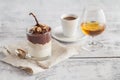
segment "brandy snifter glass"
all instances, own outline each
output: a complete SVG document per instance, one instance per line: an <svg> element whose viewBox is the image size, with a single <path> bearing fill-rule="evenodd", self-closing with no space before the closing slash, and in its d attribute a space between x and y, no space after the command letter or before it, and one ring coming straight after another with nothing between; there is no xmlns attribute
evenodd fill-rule
<svg viewBox="0 0 120 80"><path fill-rule="evenodd" d="M83 48L89 51L94 51L101 48L102 46L103 48L103 44L99 42L94 40L95 37L99 35L105 30L106 24L106 20L103 10L99 7L94 6L90 6L86 8L85 8L83 12L82 18L81 29L83 33L84 34L90 37L91 37L90 40Z"/></svg>

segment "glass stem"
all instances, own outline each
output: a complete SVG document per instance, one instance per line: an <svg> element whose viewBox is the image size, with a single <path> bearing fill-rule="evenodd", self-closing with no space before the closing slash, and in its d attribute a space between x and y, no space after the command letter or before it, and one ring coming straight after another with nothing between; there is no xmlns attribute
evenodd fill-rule
<svg viewBox="0 0 120 80"><path fill-rule="evenodd" d="M96 41L94 40L94 36L91 36L90 38L91 42L90 40L89 45L93 45L92 46L96 45Z"/></svg>

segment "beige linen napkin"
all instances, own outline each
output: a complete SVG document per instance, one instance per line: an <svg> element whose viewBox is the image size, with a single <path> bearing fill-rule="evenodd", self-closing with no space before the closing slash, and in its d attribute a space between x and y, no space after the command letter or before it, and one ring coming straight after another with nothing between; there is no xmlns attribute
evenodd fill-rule
<svg viewBox="0 0 120 80"><path fill-rule="evenodd" d="M17 67L21 69L22 69L28 73L33 74L34 74L45 71L45 69L49 68L57 64L62 61L63 61L68 58L78 53L77 52L73 47L66 47L54 40L52 42L52 55L48 60L42 61L36 61L29 59L20 59L19 57L15 55L15 50L18 48L22 49L26 51L28 46L26 42L24 41L19 42L10 44L6 46L6 49L3 49L2 52L6 55L5 58L1 59L3 62L10 64L13 66Z"/></svg>

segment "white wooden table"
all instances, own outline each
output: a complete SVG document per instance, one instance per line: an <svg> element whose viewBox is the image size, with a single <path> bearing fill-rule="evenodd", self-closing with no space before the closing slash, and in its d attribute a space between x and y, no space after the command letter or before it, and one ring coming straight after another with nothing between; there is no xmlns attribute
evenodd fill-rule
<svg viewBox="0 0 120 80"><path fill-rule="evenodd" d="M80 17L84 6L85 5L93 3L96 4L101 4L105 12L107 20L107 28L105 32L108 35L102 35L105 36L101 38L107 38L105 44L106 42L107 48L104 49L106 50L97 51L95 54L97 53L99 55L94 55L94 53L89 53L84 51L82 52L81 50L81 55L78 55L76 59L72 59L72 58L65 61L42 73L37 74L31 76L20 70L16 68L2 62L0 62L0 80L119 80L120 78L120 58L97 58L99 59L93 58L80 58L83 57L94 57L98 56L104 57L104 56L108 57L115 56L120 56L120 41L119 37L120 33L120 0L0 0L0 41L1 45L3 45L5 41L6 42L11 40L12 39L16 40L25 39L25 31L26 27L29 27L35 24L32 17L28 15L30 11L31 12L35 13L39 19L40 22L50 25L52 28L60 26L60 16L65 13L73 13L79 15ZM108 41L108 46L107 44Z"/></svg>

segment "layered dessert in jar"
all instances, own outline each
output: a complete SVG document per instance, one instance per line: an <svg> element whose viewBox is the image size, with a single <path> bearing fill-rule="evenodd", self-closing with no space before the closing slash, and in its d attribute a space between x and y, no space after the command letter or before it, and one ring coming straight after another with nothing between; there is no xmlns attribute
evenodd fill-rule
<svg viewBox="0 0 120 80"><path fill-rule="evenodd" d="M48 26L44 24L39 24L37 19L33 13L30 13L30 16L31 14L34 18L36 22L36 26L35 24L32 28L28 28L27 31L27 36L28 44L30 47L28 51L28 52L31 56L32 57L38 60L44 60L48 59L51 55L51 36L50 31L51 33L51 28Z"/></svg>

